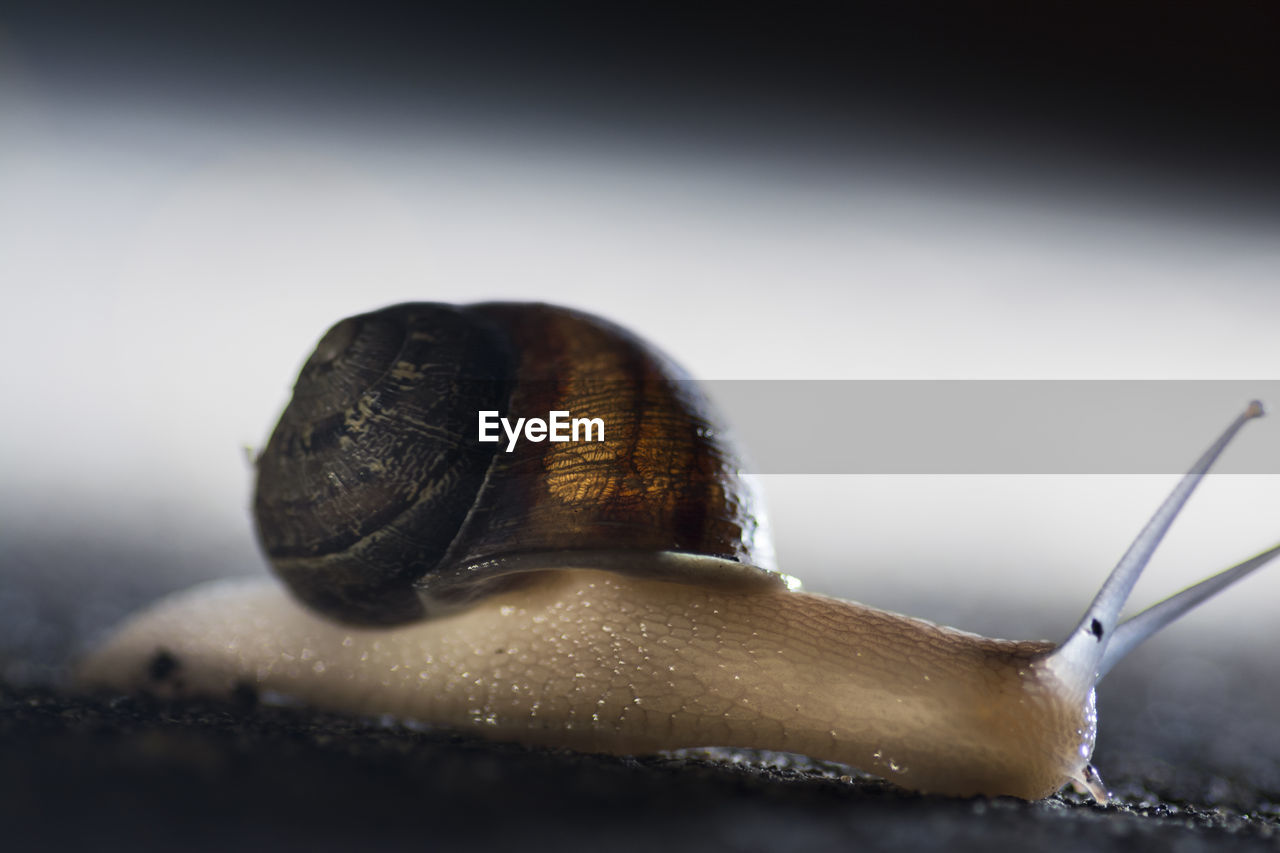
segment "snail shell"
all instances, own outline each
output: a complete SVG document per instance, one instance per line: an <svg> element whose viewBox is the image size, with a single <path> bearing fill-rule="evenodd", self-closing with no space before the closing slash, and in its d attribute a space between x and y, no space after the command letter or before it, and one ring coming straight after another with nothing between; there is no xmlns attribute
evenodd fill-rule
<svg viewBox="0 0 1280 853"><path fill-rule="evenodd" d="M333 618L353 623L395 624L442 612L519 581L524 573L583 566L662 579L749 585L781 583L760 504L740 458L698 388L679 367L621 328L587 314L548 305L490 303L465 306L410 302L346 319L328 330L301 371L291 400L259 460L254 506L259 539L277 574L301 601ZM479 442L478 411L496 411L512 422L559 410L605 422L602 442L519 442L507 453L503 443Z"/></svg>

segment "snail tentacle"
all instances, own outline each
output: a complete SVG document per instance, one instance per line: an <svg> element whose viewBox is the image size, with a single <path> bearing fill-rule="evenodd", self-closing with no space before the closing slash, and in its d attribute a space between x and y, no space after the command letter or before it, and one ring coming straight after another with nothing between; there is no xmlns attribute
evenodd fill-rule
<svg viewBox="0 0 1280 853"><path fill-rule="evenodd" d="M1077 626L1067 638L1047 659L1048 664L1081 695L1090 690L1124 653L1120 651L1108 658L1106 654L1114 641L1119 616L1143 570L1174 520L1203 478L1246 422L1264 416L1263 404L1255 400L1250 402L1180 480L1155 512L1107 578ZM1126 652L1146 638L1137 633L1137 627L1126 630ZM1166 624L1148 618L1139 624L1153 632ZM1167 615L1174 611L1170 609L1161 612ZM1225 588L1226 584L1220 584L1216 589Z"/></svg>

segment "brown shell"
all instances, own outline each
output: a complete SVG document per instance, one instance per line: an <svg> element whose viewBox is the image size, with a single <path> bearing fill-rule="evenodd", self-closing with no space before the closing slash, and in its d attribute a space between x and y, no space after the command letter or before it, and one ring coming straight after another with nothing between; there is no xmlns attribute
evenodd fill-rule
<svg viewBox="0 0 1280 853"><path fill-rule="evenodd" d="M551 568L593 567L691 582L778 583L763 514L738 456L695 384L680 369L623 329L587 314L547 305L490 303L459 307L413 302L343 320L327 333L300 374L293 396L259 461L254 508L261 542L276 571L300 599L340 620L392 624L458 606L520 575ZM478 414L493 409L512 422L560 411L604 421L604 441L535 442L523 438L507 453L507 441L479 442Z"/></svg>

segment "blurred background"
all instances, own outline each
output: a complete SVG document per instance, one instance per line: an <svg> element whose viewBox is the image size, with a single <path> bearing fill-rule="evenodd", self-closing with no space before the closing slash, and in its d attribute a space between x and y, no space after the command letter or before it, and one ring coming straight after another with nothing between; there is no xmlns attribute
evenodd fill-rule
<svg viewBox="0 0 1280 853"><path fill-rule="evenodd" d="M703 379L1144 379L1277 380L1280 257L1276 13L1262 4L1010 4L721 4L467 3L434 5L126 2L101 4L0 3L0 398L0 679L48 681L97 634L141 603L207 578L264 573L249 521L250 451L265 441L300 366L323 330L340 317L400 301L544 300L596 312L638 331ZM814 589L1000 636L1060 638L1175 478L1110 472L1097 475L765 475L780 564ZM1280 481L1274 470L1207 480L1136 592L1145 604L1280 539ZM1183 647L1272 638L1280 572L1273 569L1225 595L1174 631ZM1207 413L1184 454L1189 463L1247 398ZM1237 458L1280 445L1280 416L1246 429ZM857 424L843 424L840 441L858 442Z"/></svg>

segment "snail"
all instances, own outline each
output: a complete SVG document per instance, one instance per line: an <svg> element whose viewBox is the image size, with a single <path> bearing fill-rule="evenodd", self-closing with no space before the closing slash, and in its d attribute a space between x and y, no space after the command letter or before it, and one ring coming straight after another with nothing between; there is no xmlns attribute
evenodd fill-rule
<svg viewBox="0 0 1280 853"><path fill-rule="evenodd" d="M544 304L404 304L343 320L325 334L299 375L292 399L258 461L254 511L259 539L284 587L270 580L222 582L181 593L126 621L81 666L82 683L119 689L228 695L241 688L328 708L409 719L532 744L625 755L709 745L780 750L851 765L907 788L947 795L1049 796L1068 784L1105 802L1108 793L1090 762L1096 733L1095 684L1126 653L1184 612L1275 557L1277 546L1121 622L1119 614L1150 555L1201 478L1244 423L1264 413L1253 401L1186 474L1127 551L1064 643L999 641L804 591L775 565L766 522L737 450L694 384L667 358L616 325L583 313ZM602 436L573 441L526 426L522 441L481 441L484 421L523 424L558 410L603 422Z"/></svg>

